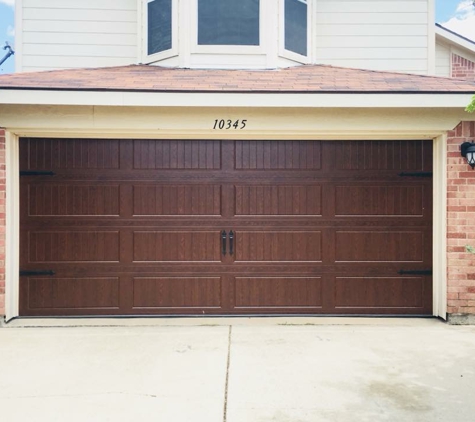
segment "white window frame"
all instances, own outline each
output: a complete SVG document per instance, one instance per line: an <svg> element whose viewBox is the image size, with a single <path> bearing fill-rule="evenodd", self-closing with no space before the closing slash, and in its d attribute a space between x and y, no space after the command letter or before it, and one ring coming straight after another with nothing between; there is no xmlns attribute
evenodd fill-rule
<svg viewBox="0 0 475 422"><path fill-rule="evenodd" d="M286 58L290 60L305 64L308 64L312 62L312 43L313 31L312 18L314 10L313 6L315 1L311 0L306 0L307 8L307 56L302 55L289 50L285 49L285 0L279 0L279 56Z"/></svg>
<svg viewBox="0 0 475 422"><path fill-rule="evenodd" d="M178 56L179 52L179 9L178 0L172 0L172 48L167 50L149 55L148 50L148 4L154 0L140 0L141 10L141 16L142 22L141 26L142 30L142 63L150 63Z"/></svg>
<svg viewBox="0 0 475 422"><path fill-rule="evenodd" d="M241 54L246 55L258 54L260 55L265 54L267 41L266 21L265 17L268 11L266 0L260 0L259 7L259 46L235 45L198 45L198 0L190 0L191 24L190 28L191 32L191 53L206 54L218 54L237 55Z"/></svg>

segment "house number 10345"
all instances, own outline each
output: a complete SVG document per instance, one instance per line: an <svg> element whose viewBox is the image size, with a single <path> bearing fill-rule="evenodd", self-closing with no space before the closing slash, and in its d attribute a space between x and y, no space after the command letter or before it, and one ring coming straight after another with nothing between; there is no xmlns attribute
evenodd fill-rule
<svg viewBox="0 0 475 422"><path fill-rule="evenodd" d="M215 119L213 129L216 130L242 130L246 128L247 123L247 119L240 119L233 121L234 120Z"/></svg>

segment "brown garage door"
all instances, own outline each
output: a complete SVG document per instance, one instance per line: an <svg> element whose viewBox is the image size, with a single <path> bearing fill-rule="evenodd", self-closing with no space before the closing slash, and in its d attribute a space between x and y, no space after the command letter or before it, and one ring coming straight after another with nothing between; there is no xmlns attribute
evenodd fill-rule
<svg viewBox="0 0 475 422"><path fill-rule="evenodd" d="M237 141L21 139L21 315L245 314L430 314L432 305L432 218L431 141L332 141Z"/></svg>

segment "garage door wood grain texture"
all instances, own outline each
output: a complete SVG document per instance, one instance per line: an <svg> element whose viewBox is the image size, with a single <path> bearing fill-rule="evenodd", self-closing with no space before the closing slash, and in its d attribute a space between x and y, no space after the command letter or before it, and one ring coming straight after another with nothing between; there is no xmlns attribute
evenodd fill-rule
<svg viewBox="0 0 475 422"><path fill-rule="evenodd" d="M20 265L22 271L51 270L56 274L26 276L20 278L20 314L33 316L56 315L251 314L432 314L432 277L424 274L399 275L398 271L424 271L432 268L432 181L430 177L399 176L401 172L432 172L432 143L427 141L302 141L126 140L47 139L25 138L20 140L21 171L54 171L54 176L21 176ZM232 229L234 237L232 256L229 233ZM222 230L226 232L224 255Z"/></svg>

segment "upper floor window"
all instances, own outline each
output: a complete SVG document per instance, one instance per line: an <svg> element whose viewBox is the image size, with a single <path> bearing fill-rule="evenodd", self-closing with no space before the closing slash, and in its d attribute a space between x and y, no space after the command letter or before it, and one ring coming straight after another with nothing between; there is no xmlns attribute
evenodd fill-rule
<svg viewBox="0 0 475 422"><path fill-rule="evenodd" d="M227 45L250 46L258 46L260 43L260 0L198 0L198 45Z"/></svg>
<svg viewBox="0 0 475 422"><path fill-rule="evenodd" d="M284 12L285 50L305 56L307 56L308 32L307 0L285 0Z"/></svg>
<svg viewBox="0 0 475 422"><path fill-rule="evenodd" d="M312 60L311 19L315 12L315 0L140 0L140 25L142 29L141 57L144 63L160 63L166 66L190 67L261 68L272 68L289 65L293 63L307 63Z"/></svg>
<svg viewBox="0 0 475 422"><path fill-rule="evenodd" d="M168 50L172 49L172 0L148 0L147 9L147 16L148 38L147 47L148 55L159 53Z"/></svg>

